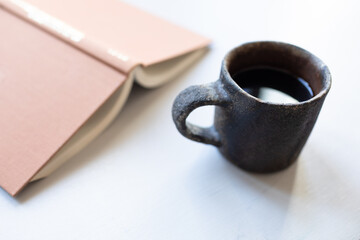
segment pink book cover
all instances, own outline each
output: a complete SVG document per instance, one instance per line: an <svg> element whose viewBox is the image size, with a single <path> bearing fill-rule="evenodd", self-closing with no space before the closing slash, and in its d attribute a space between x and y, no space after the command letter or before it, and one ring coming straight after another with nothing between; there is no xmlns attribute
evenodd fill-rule
<svg viewBox="0 0 360 240"><path fill-rule="evenodd" d="M0 132L0 186L14 196L42 169L51 158L125 81L127 76L136 65L148 66L209 45L209 40L199 35L177 26L117 0L58 0L54 1L42 0L0 0Z"/></svg>

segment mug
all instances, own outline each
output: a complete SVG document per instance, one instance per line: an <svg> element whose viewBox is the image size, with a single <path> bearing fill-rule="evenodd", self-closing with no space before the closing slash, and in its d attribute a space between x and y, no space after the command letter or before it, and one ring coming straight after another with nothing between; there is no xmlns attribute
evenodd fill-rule
<svg viewBox="0 0 360 240"><path fill-rule="evenodd" d="M173 120L179 132L184 136L192 140L216 146L225 157L240 168L251 172L266 173L278 171L286 168L296 160L311 132L317 119L318 115L331 86L331 77L328 67L318 58L306 50L290 44L279 42L264 41L246 43L230 51L225 57L222 63L220 77L216 82L190 87L181 92L175 99L172 110ZM274 103L257 98L256 91L247 90L238 83L237 75L251 71L255 73L264 70L262 75L258 75L258 79L252 79L260 84L283 91L297 98L300 102L290 103ZM207 105L215 105L215 114L213 126L206 128L197 126L186 121L189 114L195 109ZM270 76L266 71L295 76L302 84L295 83L285 78L282 82L275 77ZM307 97L298 93L308 88L312 95ZM300 84L303 89L299 88Z"/></svg>

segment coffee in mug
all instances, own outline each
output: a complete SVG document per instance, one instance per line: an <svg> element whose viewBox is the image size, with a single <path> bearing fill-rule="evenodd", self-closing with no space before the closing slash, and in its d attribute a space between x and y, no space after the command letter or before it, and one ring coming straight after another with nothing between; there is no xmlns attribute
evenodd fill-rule
<svg viewBox="0 0 360 240"><path fill-rule="evenodd" d="M263 42L253 42L244 44L230 51L223 60L219 80L215 82L187 88L178 95L174 102L172 110L173 119L177 128L181 134L192 140L216 146L225 157L236 165L243 169L254 172L265 173L282 170L290 165L296 160L312 130L331 84L331 76L328 68L321 60L306 50L287 43L265 41ZM205 128L200 127L186 121L189 114L195 109L207 105L215 105L215 114L213 127ZM278 102L270 101L261 98L263 88L275 89L287 94L297 101L290 102Z"/></svg>

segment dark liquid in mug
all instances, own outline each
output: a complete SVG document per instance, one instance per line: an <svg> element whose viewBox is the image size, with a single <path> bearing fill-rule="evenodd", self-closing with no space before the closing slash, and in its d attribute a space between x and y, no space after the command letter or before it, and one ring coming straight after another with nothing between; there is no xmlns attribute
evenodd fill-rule
<svg viewBox="0 0 360 240"><path fill-rule="evenodd" d="M236 83L243 89L247 92L255 97L259 98L266 101L284 103L293 102L297 102L305 101L313 97L313 92L310 86L305 80L301 78L284 71L273 68L253 68L237 72L237 73L232 76Z"/></svg>

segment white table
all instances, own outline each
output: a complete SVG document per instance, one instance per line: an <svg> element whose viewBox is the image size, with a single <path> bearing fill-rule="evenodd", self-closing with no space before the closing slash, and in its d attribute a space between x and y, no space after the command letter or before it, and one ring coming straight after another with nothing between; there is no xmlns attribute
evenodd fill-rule
<svg viewBox="0 0 360 240"><path fill-rule="evenodd" d="M287 1L283 0L265 1L202 1L186 0L178 1L156 0L149 1L127 0L139 7L210 37L214 40L211 51L198 63L173 82L154 90L135 89L123 111L109 129L88 147L51 176L27 187L15 200L0 189L0 240L25 239L165 239L217 239L311 239L360 240L360 94L360 1ZM227 51L238 44L255 40L280 40L298 45L314 53L327 63L333 75L333 85L314 129L298 161L285 171L270 175L253 175L238 169L224 159L214 147L192 142L181 136L174 127L170 113L173 100L179 91L190 85L208 82L216 80L219 74L221 60ZM204 108L191 115L191 121L205 125L211 124L212 108Z"/></svg>

